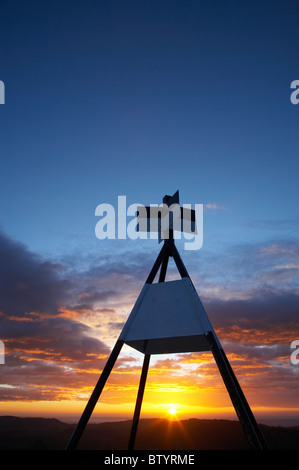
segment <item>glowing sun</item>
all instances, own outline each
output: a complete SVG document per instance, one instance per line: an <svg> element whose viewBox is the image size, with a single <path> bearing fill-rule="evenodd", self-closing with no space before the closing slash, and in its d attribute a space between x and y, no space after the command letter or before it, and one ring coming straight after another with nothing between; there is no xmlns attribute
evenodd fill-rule
<svg viewBox="0 0 299 470"><path fill-rule="evenodd" d="M168 413L173 416L177 414L178 413L178 409L174 406L172 406L168 409Z"/></svg>

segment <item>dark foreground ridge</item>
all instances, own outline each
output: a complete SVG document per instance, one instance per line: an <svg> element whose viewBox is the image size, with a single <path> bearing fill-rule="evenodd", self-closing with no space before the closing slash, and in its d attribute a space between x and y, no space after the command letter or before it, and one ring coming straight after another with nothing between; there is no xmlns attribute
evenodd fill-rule
<svg viewBox="0 0 299 470"><path fill-rule="evenodd" d="M165 419L140 419L135 449L139 450L248 450L248 444L238 421L219 420L190 419L178 421L169 421ZM68 424L56 419L32 418L22 418L3 415L0 419L0 450L61 450L65 448L76 424ZM120 421L95 424L88 424L77 449L94 450L126 450L131 428L131 421ZM299 427L283 427L269 426L261 424L260 428L271 450L299 450Z"/></svg>

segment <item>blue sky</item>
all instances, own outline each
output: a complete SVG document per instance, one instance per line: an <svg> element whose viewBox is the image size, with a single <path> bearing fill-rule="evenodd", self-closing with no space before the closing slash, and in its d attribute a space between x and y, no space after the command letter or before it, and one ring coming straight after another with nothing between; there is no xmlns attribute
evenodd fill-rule
<svg viewBox="0 0 299 470"><path fill-rule="evenodd" d="M46 261L45 283L60 293L56 300L71 304L70 291L80 299L80 272L85 290L96 300L109 300L97 308L117 309L117 304L109 304L111 282L119 281L117 295L129 309L145 279L160 248L156 241L98 240L95 235L95 208L102 203L117 204L118 195L125 195L128 203L161 203L164 195L180 191L181 203L205 204L203 246L198 252L182 252L187 267L204 298L222 302L248 300L255 308L251 321L260 321L261 303L268 301L263 329L270 331L273 319L269 315L271 292L278 302L295 302L298 295L298 170L298 138L299 106L291 103L291 81L299 79L298 62L299 41L298 24L299 6L297 1L232 0L96 1L69 0L37 1L1 0L0 5L1 56L0 78L5 84L5 105L0 106L1 134L0 215L4 279L8 252L22 253L11 278L24 280L27 267ZM290 305L288 320L289 334L284 337L284 355L298 329L298 321ZM215 317L221 330L221 315L214 304ZM282 310L277 308L273 318L278 323ZM12 311L6 300L2 310ZM30 287L34 293L36 287L31 277ZM125 279L127 271L134 277Z"/></svg>
<svg viewBox="0 0 299 470"><path fill-rule="evenodd" d="M238 240L265 235L244 226L259 220L293 220L298 216L297 199L297 140L298 108L290 103L290 82L296 78L299 40L296 21L298 10L296 2L256 2L209 1L119 2L19 2L1 2L2 16L2 78L6 87L6 105L1 107L2 133L1 222L2 229L39 252L61 253L66 245L75 247L77 236L100 250L94 239L94 207L103 202L115 204L118 195L127 195L128 202L159 203L164 194L180 190L181 202L215 204L225 208L216 215L205 214L205 242L221 231L223 238Z"/></svg>

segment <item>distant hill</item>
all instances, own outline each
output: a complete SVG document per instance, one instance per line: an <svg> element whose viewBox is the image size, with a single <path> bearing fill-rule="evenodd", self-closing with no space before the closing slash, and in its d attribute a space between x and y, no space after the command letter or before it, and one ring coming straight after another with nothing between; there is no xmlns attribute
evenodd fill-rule
<svg viewBox="0 0 299 470"><path fill-rule="evenodd" d="M146 450L244 450L248 449L248 445L239 422L227 420L211 420L191 419L179 421L169 421L165 419L140 419L135 449ZM22 418L3 415L0 419L0 450L60 450L65 448L75 426L55 419L31 418ZM78 449L102 450L126 450L131 427L131 421L121 421L96 424L88 424L78 446ZM279 450L299 450L299 427L279 427L260 425L262 431L270 449Z"/></svg>

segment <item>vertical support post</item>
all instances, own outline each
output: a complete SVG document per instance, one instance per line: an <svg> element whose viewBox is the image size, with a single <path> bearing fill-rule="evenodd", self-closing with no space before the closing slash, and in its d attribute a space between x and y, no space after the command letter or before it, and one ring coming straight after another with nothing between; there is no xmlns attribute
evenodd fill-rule
<svg viewBox="0 0 299 470"><path fill-rule="evenodd" d="M87 424L90 417L96 404L103 389L113 367L122 347L124 343L123 341L118 339L103 370L101 375L94 389L90 398L70 440L65 450L74 450L76 447Z"/></svg>
<svg viewBox="0 0 299 470"><path fill-rule="evenodd" d="M192 283L189 274L183 262L177 249L173 240L168 240L170 241L167 241L168 246L171 253L175 262L179 272L182 278L187 277L189 278Z"/></svg>
<svg viewBox="0 0 299 470"><path fill-rule="evenodd" d="M255 419L250 407L240 386L223 349L219 345L214 332L209 332L206 336L215 360L225 385L229 394L238 417L251 448L261 450L265 450L268 448L265 440ZM192 281L176 247L173 241L169 240L168 243L169 250L170 250L182 278L187 277Z"/></svg>
<svg viewBox="0 0 299 470"><path fill-rule="evenodd" d="M238 417L251 448L258 450L267 450L267 445L246 399L235 375L231 367L224 351L218 344L214 336L213 332L209 332L206 336L215 360L224 382Z"/></svg>
<svg viewBox="0 0 299 470"><path fill-rule="evenodd" d="M143 397L145 386L150 359L150 355L145 354L143 364L141 376L139 386L138 392L132 424L131 432L128 446L128 450L133 450L135 442L141 408Z"/></svg>
<svg viewBox="0 0 299 470"><path fill-rule="evenodd" d="M166 254L162 262L161 269L160 268L159 282L164 282L165 280L167 268L168 264L169 256L170 255Z"/></svg>
<svg viewBox="0 0 299 470"><path fill-rule="evenodd" d="M158 256L146 281L147 285L148 284L154 283L153 282L160 266L163 261L167 251L167 247L166 247L165 243L164 243L160 252Z"/></svg>

